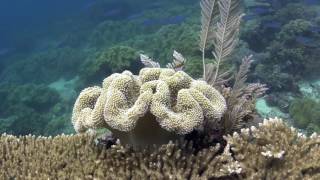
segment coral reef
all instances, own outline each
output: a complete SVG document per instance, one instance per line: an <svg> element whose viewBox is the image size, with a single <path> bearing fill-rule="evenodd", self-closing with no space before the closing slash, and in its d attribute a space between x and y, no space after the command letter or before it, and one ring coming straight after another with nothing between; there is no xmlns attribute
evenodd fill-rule
<svg viewBox="0 0 320 180"><path fill-rule="evenodd" d="M168 141L167 137L175 136L173 134L186 134L191 132L196 129L200 130L204 128L213 127L218 125L221 118L226 109L226 102L223 96L216 90L205 82L193 79L182 71L175 72L173 69L149 68L145 68L140 71L139 76L134 76L130 71L125 71L121 74L114 74L106 78L103 82L102 87L90 87L83 90L80 94L75 104L72 119L73 124L77 132L83 132L89 128L95 129L105 127L111 130L117 138L120 138L122 143L139 144L149 143L151 144L164 143ZM150 128L150 132L145 130ZM161 139L155 140L157 138Z"/></svg>
<svg viewBox="0 0 320 180"><path fill-rule="evenodd" d="M320 137L316 134L311 135L311 137L307 137L293 128L289 128L286 124L283 123L281 119L275 118L266 120L257 128L253 127L250 129L242 129L240 134L236 133L225 138L229 144L234 155L235 160L239 162L246 179L316 179L320 178L320 166L319 162L320 154Z"/></svg>
<svg viewBox="0 0 320 180"><path fill-rule="evenodd" d="M32 133L36 135L50 135L63 133L71 124L77 132L82 134L67 136L45 137L0 135L0 179L320 179L320 137L316 134L307 137L295 129L288 126L277 118L265 120L261 125L257 125L261 119L255 109L256 100L266 92L266 86L258 83L252 84L246 83L249 70L252 65L255 73L249 80L260 80L269 85L272 91L283 91L271 97L267 102L282 106L280 110L290 113L294 125L310 132L319 131L319 102L307 98L299 99L288 105L292 95L284 94L283 98L277 98L285 91L299 92L298 81L312 75L319 76L319 58L320 21L316 9L300 5L300 0L264 1L250 7L250 14L244 18L260 17L253 20L248 20L244 32L239 31L242 16L241 1L231 0L201 0L202 16L200 52L198 46L198 20L189 17L195 12L194 5L187 5L186 0L178 1L185 6L168 7L178 2L166 4L166 7L156 8L158 2L147 6L147 0L118 17L125 8L122 3L114 9L103 5L104 0L93 2L91 18L94 22L86 22L85 25L72 27L79 32L66 34L60 42L44 42L35 50L26 50L31 54L25 61L25 55L14 57L0 63L9 66L1 68L0 80L7 82L16 82L51 83L63 77L69 80L80 74L80 81L69 86L81 87L95 84L105 78L101 86L94 86L84 89L80 94L74 106L71 123L66 121L69 117L72 95L68 94L61 100L61 92L70 90L60 88L60 94L45 86L39 85L26 86L0 87L0 131L21 135ZM172 58L170 53L175 49L185 55L178 62L176 56L167 69L155 68L144 68L136 75L143 64L139 64L139 49L143 49L153 57L161 60L155 65L166 64ZM25 49L32 41L26 38L19 48ZM240 64L240 57L244 57L237 72L233 73L234 62ZM113 132L102 138L97 134L109 130ZM239 32L246 41L238 46ZM197 81L182 71L182 66L193 78L203 76ZM258 54L256 63L249 54ZM234 49L242 51L232 55ZM141 14L139 8L145 9ZM50 44L56 44L52 49ZM162 13L165 8L167 13Z"/></svg>
<svg viewBox="0 0 320 180"><path fill-rule="evenodd" d="M0 132L3 133L5 132L17 135L26 135L31 133L37 135L46 135L51 134L52 131L46 131L46 127L50 121L52 123L57 119L63 119L64 125L68 124L69 114L65 112L71 111L71 109L67 108L71 106L66 101L62 101L59 94L54 90L44 85L39 85L28 84L24 85L0 85L0 98L1 102L0 107ZM65 127L59 130L65 129L66 125ZM55 131L60 131L56 129Z"/></svg>
<svg viewBox="0 0 320 180"><path fill-rule="evenodd" d="M193 24L189 23L188 24L176 25L169 25L161 27L157 31L152 34L148 34L144 36L139 36L136 38L129 39L126 43L128 46L133 47L137 49L142 49L149 54L156 58L162 64L168 63L171 59L171 53L174 49L181 53L186 57L198 55L198 51L197 45L198 39L197 26Z"/></svg>
<svg viewBox="0 0 320 180"><path fill-rule="evenodd" d="M264 1L263 5L259 4L254 7L249 9L248 14L256 16L246 16L246 28L242 33L242 38L249 44L248 48L258 53L266 54L264 58L257 58L257 63L253 65L254 72L250 77L251 80L258 80L266 84L270 88L269 95L266 100L269 106L276 106L275 108L280 110L277 116L286 117L290 123L304 132L310 134L315 131L318 132L318 128L317 107L310 104L316 105L316 102L310 102L319 98L314 94L305 96L303 90L299 85L319 79L319 70L320 65L319 56L320 39L318 18L319 4L312 1L306 1L298 0L296 1L282 1L277 4L273 1ZM265 14L260 15L264 10Z"/></svg>
<svg viewBox="0 0 320 180"><path fill-rule="evenodd" d="M293 119L293 125L294 125L298 128L307 130L308 133L311 134L314 132L320 132L320 103L315 101L315 100L308 98L300 98L302 99L297 99L292 102L289 109L289 113L290 115Z"/></svg>
<svg viewBox="0 0 320 180"><path fill-rule="evenodd" d="M141 145L156 144L162 144L175 135L184 135L194 132L214 135L217 141L221 141L223 134L231 133L249 125L255 124L259 121L254 110L255 99L259 97L267 90L263 84L246 84L247 74L253 61L252 56L248 56L243 59L238 72L234 74L226 62L237 44L241 18L242 18L242 4L237 1L217 2L218 9L212 10L220 13L220 17L216 26L213 22L213 30L206 33L208 28L206 25L202 26L201 44L203 72L202 80L194 80L182 71L187 60L181 54L174 51L174 60L168 67L173 69L159 69L161 63L154 61L146 55L141 55L141 60L144 65L154 67L142 69L138 77L126 71L121 74L114 74L105 79L102 87L91 87L84 90L80 95L74 106L72 121L77 132L83 132L89 129L95 129L103 127L111 130L116 138L120 138L121 142L125 144ZM201 23L211 23L211 19L215 20L216 13L206 12L208 6L215 3L215 1L201 1L202 14L205 18ZM206 50L213 45L214 46L212 63L206 64ZM141 131L147 127L152 127L149 135ZM233 88L228 86L234 78ZM211 37L213 36L213 42L207 42ZM189 53L195 50L190 48ZM227 17L228 12L233 13ZM188 26L181 26L181 28L190 27Z"/></svg>
<svg viewBox="0 0 320 180"><path fill-rule="evenodd" d="M286 3L278 8L274 8L276 13L270 13L263 17L255 19L254 22L249 21L247 26L251 26L242 33L244 41L249 43L249 48L259 53L267 54L267 58L261 59L255 68L255 79L259 79L268 85L272 91L287 91L297 93L298 91L298 80L305 80L311 77L318 77L319 75L318 70L320 66L318 59L319 54L317 50L320 46L319 41L319 26L316 22L318 17L316 7L311 7L301 3Z"/></svg>
<svg viewBox="0 0 320 180"><path fill-rule="evenodd" d="M204 148L196 147L196 143L185 140L167 144L157 148L148 148L142 151L136 151L129 147L117 144L107 149L102 146L95 146L94 137L86 135L57 136L53 138L49 137L22 136L18 137L7 135L0 135L0 156L2 157L0 165L0 179L7 179L130 179L319 179L320 173L319 163L320 159L320 137L315 134L310 137L306 137L276 118L267 120L257 128L244 129L239 133L225 137L227 144L224 149L220 144ZM19 162L18 166L13 162Z"/></svg>
<svg viewBox="0 0 320 180"><path fill-rule="evenodd" d="M31 55L26 58L19 57L18 59L12 59L9 66L3 72L0 76L0 80L3 82L14 83L25 84L26 82L31 83L41 84L55 81L62 77L68 79L75 76L77 74L79 66L74 66L85 59L84 53L74 48L66 47L61 48L53 48L49 50L43 51L38 52Z"/></svg>
<svg viewBox="0 0 320 180"><path fill-rule="evenodd" d="M135 72L142 67L139 64L139 55L137 50L127 46L114 46L106 50L98 53L93 59L90 59L83 64L80 72L80 80L84 85L96 83L101 81L103 77L107 76L115 72L119 72L125 70L130 70Z"/></svg>
<svg viewBox="0 0 320 180"><path fill-rule="evenodd" d="M95 28L91 34L89 42L91 46L96 47L102 47L107 48L117 43L125 41L131 38L134 36L138 35L143 32L143 30L139 25L132 22L129 22L124 26L123 22L111 21L106 21L101 23Z"/></svg>

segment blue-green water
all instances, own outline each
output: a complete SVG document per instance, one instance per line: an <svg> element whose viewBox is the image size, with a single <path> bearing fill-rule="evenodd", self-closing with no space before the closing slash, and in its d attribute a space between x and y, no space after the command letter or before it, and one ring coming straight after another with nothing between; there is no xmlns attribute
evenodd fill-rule
<svg viewBox="0 0 320 180"><path fill-rule="evenodd" d="M159 1L143 0L72 0L64 1L60 0L52 1L38 0L34 1L2 0L0 6L0 133L6 132L19 135L30 134L53 135L61 133L73 133L73 128L70 119L73 104L80 90L91 85L97 85L108 75L125 70L136 72L143 67L139 60L139 53L143 52L154 58L163 65L171 61L172 51L176 50L183 54L188 60L185 71L195 77L201 77L201 53L198 46L200 26L200 15L199 0L163 0ZM239 44L229 62L228 66L238 65L244 55L253 54L255 61L252 66L249 78L250 82L259 82L267 84L269 88L268 94L257 102L257 109L263 117L276 116L282 116L295 126L309 132L316 131L320 133L320 3L315 0L285 0L281 1L271 0L247 0L245 8L246 15L243 17ZM211 58L210 49L207 54Z"/></svg>

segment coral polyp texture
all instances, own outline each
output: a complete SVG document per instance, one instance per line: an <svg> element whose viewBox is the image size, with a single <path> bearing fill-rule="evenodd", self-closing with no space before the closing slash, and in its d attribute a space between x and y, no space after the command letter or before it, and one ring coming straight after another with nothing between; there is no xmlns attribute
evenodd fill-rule
<svg viewBox="0 0 320 180"><path fill-rule="evenodd" d="M24 136L18 137L7 135L0 135L0 179L24 179L28 180L41 179L130 179L134 180L147 179L260 179L320 179L320 136L314 134L309 137L302 135L295 129L289 127L279 119L275 118L267 120L259 126L248 129L243 129L239 132L225 137L226 145L217 144L207 147L197 147L197 144L208 144L203 138L196 139L192 142L186 140L171 142L156 148L147 148L141 151L137 151L130 147L117 144L113 145L109 148L94 145L94 137L87 134L69 135L60 135L53 138L49 137Z"/></svg>
<svg viewBox="0 0 320 180"><path fill-rule="evenodd" d="M137 77L127 70L120 74L116 73L103 80L102 87L90 87L83 90L76 101L73 112L72 121L76 131L81 133L89 129L108 128L122 143L137 144L152 144L165 143L170 139L187 134L195 130L203 130L205 125L218 126L220 120L227 107L224 97L215 89L203 81L193 79L183 71L176 72L172 69L160 68L143 68Z"/></svg>
<svg viewBox="0 0 320 180"><path fill-rule="evenodd" d="M252 127L249 129L242 129L240 133L235 133L225 138L230 145L231 149L234 154L234 158L241 164L243 164L242 172L246 174L246 179L320 179L320 136L315 133L308 137L292 127L287 126L282 119L276 118L272 118L267 120L267 119L256 128Z"/></svg>

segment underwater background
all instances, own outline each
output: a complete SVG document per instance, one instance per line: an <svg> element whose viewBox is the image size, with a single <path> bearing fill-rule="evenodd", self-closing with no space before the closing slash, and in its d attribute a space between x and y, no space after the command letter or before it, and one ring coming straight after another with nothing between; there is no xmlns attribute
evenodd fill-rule
<svg viewBox="0 0 320 180"><path fill-rule="evenodd" d="M163 65L172 61L172 51L177 50L188 60L185 71L195 77L200 77L202 72L201 53L198 49L200 25L200 9L198 0L161 0L156 1L146 0L73 0L64 1L60 0L51 1L37 0L32 1L2 0L0 6L0 133L19 135L31 134L38 135L55 135L63 133L74 133L70 118L74 102L81 89L90 86L99 84L103 79L113 73L128 70L136 73L144 66L140 62L139 53L148 54ZM240 42L226 66L237 67L244 55L253 54L254 61L248 81L266 83L269 89L266 96L257 101L256 108L261 117L282 117L305 133L320 132L320 2L316 0L245 0L246 7L241 30ZM212 54L208 53L208 58L213 58Z"/></svg>

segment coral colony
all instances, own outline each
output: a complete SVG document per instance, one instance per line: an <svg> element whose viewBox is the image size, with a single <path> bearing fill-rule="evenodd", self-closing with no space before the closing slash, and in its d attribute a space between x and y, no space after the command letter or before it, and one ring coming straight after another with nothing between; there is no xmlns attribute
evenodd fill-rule
<svg viewBox="0 0 320 180"><path fill-rule="evenodd" d="M221 118L226 109L226 102L223 96L215 89L203 81L193 79L182 71L175 72L173 69L157 68L145 68L140 71L139 76L134 75L127 70L121 74L113 74L104 80L102 87L90 87L83 90L80 94L75 104L72 118L73 124L77 132L83 132L88 129L107 128L123 143L138 144L142 142L150 144L165 143L170 140L170 136L187 134L196 129L203 129L205 125L218 125Z"/></svg>
<svg viewBox="0 0 320 180"><path fill-rule="evenodd" d="M166 68L161 68L159 63L141 53L141 62L146 66L137 74L127 71L112 74L104 79L101 86L88 87L81 91L74 105L72 116L72 122L77 135L60 135L55 137L15 136L3 134L0 139L0 179L7 179L320 179L320 137L315 133L308 137L286 124L279 118L260 119L254 107L257 98L262 96L267 89L265 85L257 83L246 83L248 72L253 62L253 55L244 56L241 64L236 72L222 67L228 60L238 42L240 23L243 16L241 0L202 0L200 4L202 12L199 50L202 54L203 78L195 79L183 71L187 60L175 50L173 54L173 62L168 64ZM214 60L208 61L206 57L209 47L213 47ZM104 129L109 131L105 134L98 133Z"/></svg>

